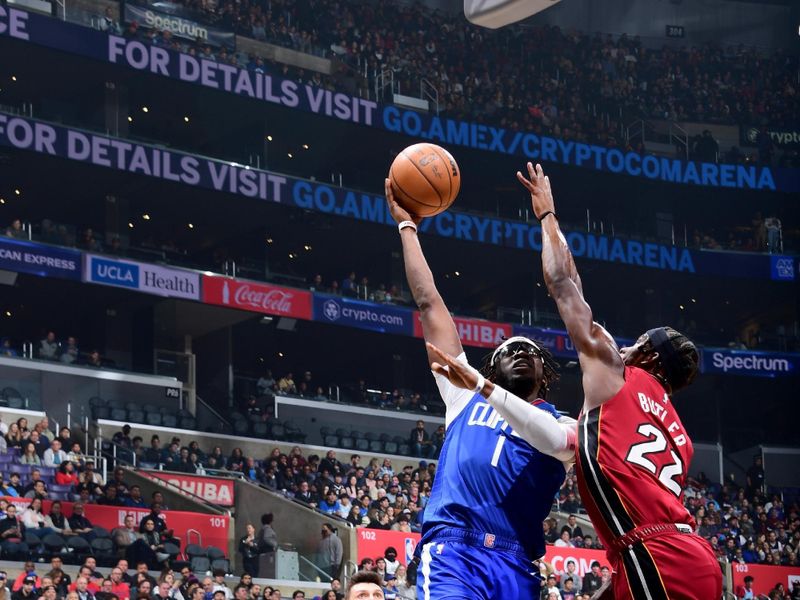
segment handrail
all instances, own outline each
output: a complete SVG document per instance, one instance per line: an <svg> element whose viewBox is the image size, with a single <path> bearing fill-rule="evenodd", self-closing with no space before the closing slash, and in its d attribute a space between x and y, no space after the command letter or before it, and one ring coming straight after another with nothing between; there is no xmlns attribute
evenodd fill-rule
<svg viewBox="0 0 800 600"><path fill-rule="evenodd" d="M298 559L310 566L313 570L320 574L324 577L326 582L330 582L334 579L329 574L302 555L298 551ZM301 577L306 577L300 571ZM307 579L310 581L312 579Z"/></svg>
<svg viewBox="0 0 800 600"><path fill-rule="evenodd" d="M198 395L196 395L196 402L200 404L207 410L212 413L213 416L217 418L226 425L229 426L231 425L230 421L225 417L218 411L205 401ZM199 411L195 410L195 416L197 417Z"/></svg>

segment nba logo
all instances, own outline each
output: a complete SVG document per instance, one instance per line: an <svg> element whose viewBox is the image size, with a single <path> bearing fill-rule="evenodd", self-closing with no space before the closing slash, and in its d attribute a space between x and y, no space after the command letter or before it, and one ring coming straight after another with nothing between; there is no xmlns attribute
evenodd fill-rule
<svg viewBox="0 0 800 600"><path fill-rule="evenodd" d="M416 547L416 543L414 539L409 537L410 538L405 538L404 546L405 550L405 555L406 559L405 564L410 564L414 557Z"/></svg>
<svg viewBox="0 0 800 600"><path fill-rule="evenodd" d="M496 536L494 534L486 533L484 539L484 546L488 548L494 548Z"/></svg>

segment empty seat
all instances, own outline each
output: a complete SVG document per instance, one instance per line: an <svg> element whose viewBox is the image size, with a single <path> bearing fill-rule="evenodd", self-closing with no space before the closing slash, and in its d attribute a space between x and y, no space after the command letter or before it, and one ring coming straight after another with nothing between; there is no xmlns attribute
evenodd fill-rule
<svg viewBox="0 0 800 600"><path fill-rule="evenodd" d="M369 431L364 434L364 438L369 441L372 441L377 439L377 437L375 433L371 431Z"/></svg>
<svg viewBox="0 0 800 600"><path fill-rule="evenodd" d="M159 426L162 424L162 416L160 412L145 412L145 420L146 424L150 425Z"/></svg>
<svg viewBox="0 0 800 600"><path fill-rule="evenodd" d="M110 419L120 421L128 421L128 412L123 408L112 408L110 412Z"/></svg>
<svg viewBox="0 0 800 600"><path fill-rule="evenodd" d="M336 435L340 437L349 437L351 433L347 430L343 428L337 428L335 432Z"/></svg>
<svg viewBox="0 0 800 600"><path fill-rule="evenodd" d="M362 451L367 451L369 450L370 442L364 438L360 438L355 440L355 445L357 450Z"/></svg>
<svg viewBox="0 0 800 600"><path fill-rule="evenodd" d="M384 452L384 443L377 440L373 440L369 442L369 451L377 453L381 453Z"/></svg>
<svg viewBox="0 0 800 600"><path fill-rule="evenodd" d="M198 573L202 573L210 570L211 564L208 558L204 556L196 556L190 559L190 567L193 572Z"/></svg>
<svg viewBox="0 0 800 600"><path fill-rule="evenodd" d="M276 440L281 441L285 439L285 429L283 425L279 422L275 424L270 428L270 438Z"/></svg>
<svg viewBox="0 0 800 600"><path fill-rule="evenodd" d="M117 559L114 549L114 544L110 538L97 538L90 542L92 553L95 557L99 565L106 566L115 566Z"/></svg>
<svg viewBox="0 0 800 600"><path fill-rule="evenodd" d="M66 545L65 539L62 536L52 533L45 536L42 540L46 553L52 555L60 554L64 549Z"/></svg>
<svg viewBox="0 0 800 600"><path fill-rule="evenodd" d="M128 410L128 420L137 423L145 423L145 415L144 411L140 410Z"/></svg>
<svg viewBox="0 0 800 600"><path fill-rule="evenodd" d="M196 429L197 425L196 419L194 417L186 416L180 416L179 419L179 427L183 429Z"/></svg>
<svg viewBox="0 0 800 600"><path fill-rule="evenodd" d="M231 573L230 564L228 560L224 558L219 558L211 561L211 570L221 569L227 574Z"/></svg>
<svg viewBox="0 0 800 600"><path fill-rule="evenodd" d="M11 397L6 400L8 407L12 409L20 409L24 408L24 400L20 397Z"/></svg>
<svg viewBox="0 0 800 600"><path fill-rule="evenodd" d="M48 492L53 493L67 493L71 491L72 487L73 486L67 485L50 484L48 487Z"/></svg>
<svg viewBox="0 0 800 600"><path fill-rule="evenodd" d="M190 559L199 556L207 557L207 552L205 548L196 544L188 544L185 549L185 553Z"/></svg>
<svg viewBox="0 0 800 600"><path fill-rule="evenodd" d="M95 419L111 419L111 409L107 406L98 406L92 408L92 413Z"/></svg>
<svg viewBox="0 0 800 600"><path fill-rule="evenodd" d="M320 434L323 438L326 436L331 435L332 431L330 427L324 426L320 428Z"/></svg>
<svg viewBox="0 0 800 600"><path fill-rule="evenodd" d="M257 422L252 424L252 431L255 436L262 438L266 438L268 434L268 427L266 423L262 422Z"/></svg>
<svg viewBox="0 0 800 600"><path fill-rule="evenodd" d="M162 414L162 426L170 428L176 428L178 423L176 415L166 414Z"/></svg>
<svg viewBox="0 0 800 600"><path fill-rule="evenodd" d="M225 558L225 554L224 551L217 547L213 546L208 546L206 549L206 556L212 561L222 558Z"/></svg>
<svg viewBox="0 0 800 600"><path fill-rule="evenodd" d="M133 402L128 402L123 406L129 411L134 411L143 410L143 408L139 403Z"/></svg>
<svg viewBox="0 0 800 600"><path fill-rule="evenodd" d="M246 435L248 431L249 427L249 422L242 420L237 420L233 422L233 429L235 434L240 435Z"/></svg>
<svg viewBox="0 0 800 600"><path fill-rule="evenodd" d="M304 443L307 436L294 421L288 420L284 424L286 439L291 442L300 443Z"/></svg>
<svg viewBox="0 0 800 600"><path fill-rule="evenodd" d="M354 438L348 436L344 436L339 438L339 447L346 449L355 449L355 442Z"/></svg>
<svg viewBox="0 0 800 600"><path fill-rule="evenodd" d="M391 454L397 454L398 452L399 446L396 442L392 441L388 441L384 443L384 452Z"/></svg>
<svg viewBox="0 0 800 600"><path fill-rule="evenodd" d="M104 527L95 525L93 527L93 531L96 537L96 539L101 538L106 538L110 539L111 535L109 531Z"/></svg>
<svg viewBox="0 0 800 600"><path fill-rule="evenodd" d="M170 543L164 543L164 552L170 555L170 560L176 559L180 553L180 549L177 545Z"/></svg>
<svg viewBox="0 0 800 600"><path fill-rule="evenodd" d="M385 433L383 433L379 435L378 439L382 442L386 442L390 440L391 439L389 435Z"/></svg>
<svg viewBox="0 0 800 600"><path fill-rule="evenodd" d="M339 440L338 436L334 435L327 435L323 437L323 445L328 446L334 446L334 447L338 446Z"/></svg>
<svg viewBox="0 0 800 600"><path fill-rule="evenodd" d="M411 455L410 446L408 443L404 443L399 445L398 449L398 453L402 455Z"/></svg>

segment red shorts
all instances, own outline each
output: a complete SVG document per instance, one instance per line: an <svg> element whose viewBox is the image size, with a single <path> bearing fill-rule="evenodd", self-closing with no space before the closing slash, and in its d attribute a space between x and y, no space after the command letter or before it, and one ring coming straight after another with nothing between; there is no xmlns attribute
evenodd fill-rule
<svg viewBox="0 0 800 600"><path fill-rule="evenodd" d="M676 533L654 537L625 550L611 559L615 574L613 586L615 600L720 600L722 593L722 571L709 543L697 535Z"/></svg>

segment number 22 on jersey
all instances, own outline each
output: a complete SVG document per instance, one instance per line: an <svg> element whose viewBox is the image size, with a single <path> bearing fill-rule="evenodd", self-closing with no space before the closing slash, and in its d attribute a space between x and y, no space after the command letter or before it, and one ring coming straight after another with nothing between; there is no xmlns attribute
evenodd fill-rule
<svg viewBox="0 0 800 600"><path fill-rule="evenodd" d="M647 440L631 445L626 457L626 461L639 466L656 475L660 483L676 496L680 498L681 486L677 479L683 475L683 465L679 456L674 450L670 449L671 462L666 462L662 456L668 448L667 438L661 430L649 423L638 425L637 432Z"/></svg>

